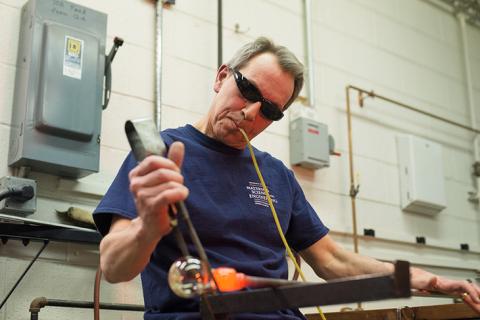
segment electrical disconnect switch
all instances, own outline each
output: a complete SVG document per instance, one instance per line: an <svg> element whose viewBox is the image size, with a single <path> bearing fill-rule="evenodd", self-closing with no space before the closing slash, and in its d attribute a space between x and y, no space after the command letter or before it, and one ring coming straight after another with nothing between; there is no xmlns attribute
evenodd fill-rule
<svg viewBox="0 0 480 320"><path fill-rule="evenodd" d="M36 181L34 180L9 176L0 178L0 213L24 217L33 213L36 211Z"/></svg>

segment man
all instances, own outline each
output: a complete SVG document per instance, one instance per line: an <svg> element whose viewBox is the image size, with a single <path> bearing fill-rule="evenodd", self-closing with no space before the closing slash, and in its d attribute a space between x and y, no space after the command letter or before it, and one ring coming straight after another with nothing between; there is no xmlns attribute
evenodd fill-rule
<svg viewBox="0 0 480 320"><path fill-rule="evenodd" d="M219 68L214 85L215 96L207 115L194 125L163 131L162 136L169 149L168 158L150 156L137 165L131 154L126 159L112 185L95 212L95 219L100 232L105 235L100 245L101 267L106 279L111 282L129 281L141 272L146 310L145 319L198 319L198 300L177 298L167 286L167 274L170 264L181 255L170 229L167 208L169 204L184 200L213 267L229 266L250 275L280 278L287 278L287 266L284 255L284 249L250 159L240 128L252 139L268 127L273 121L281 118L283 113L298 95L303 83L303 66L287 48L275 45L266 38L260 38L241 48L229 62ZM328 228L324 226L306 199L292 172L279 161L268 154L255 149L255 154L271 195L283 230L289 243L313 268L320 277L327 279L370 273L394 271L392 265L346 251L337 245L328 234ZM480 289L469 282L449 280L412 267L411 283L413 288L463 295L465 301L480 312ZM302 315L296 310L282 310L275 313L238 315L241 319L301 319Z"/></svg>

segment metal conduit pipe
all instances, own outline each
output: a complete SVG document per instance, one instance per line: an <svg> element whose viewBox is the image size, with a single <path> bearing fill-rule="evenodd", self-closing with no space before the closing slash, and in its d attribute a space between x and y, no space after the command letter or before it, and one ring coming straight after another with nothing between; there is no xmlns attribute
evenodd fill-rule
<svg viewBox="0 0 480 320"><path fill-rule="evenodd" d="M222 65L223 61L223 37L222 30L223 26L222 17L223 16L222 9L222 0L218 0L217 3L217 36L218 44L217 51L218 49L217 56L217 70Z"/></svg>
<svg viewBox="0 0 480 320"><path fill-rule="evenodd" d="M156 8L156 14L155 25L156 29L155 36L155 93L154 97L155 101L155 108L154 117L157 128L159 131L161 128L161 115L162 93L161 89L162 73L162 39L163 5L163 0L157 0L155 10Z"/></svg>
<svg viewBox="0 0 480 320"><path fill-rule="evenodd" d="M38 320L41 309L47 306L56 307L81 308L86 309L92 309L94 306L94 302L86 301L63 300L57 299L49 299L45 297L36 297L31 303L29 309L31 315L30 320ZM112 310L123 311L135 311L144 312L144 306L140 305L123 304L107 303L100 303L99 305L100 309Z"/></svg>
<svg viewBox="0 0 480 320"><path fill-rule="evenodd" d="M465 76L469 109L470 110L471 126L474 128L478 128L476 121L475 103L473 91L473 84L470 64L469 53L469 44L467 34L465 18L464 14L458 14L457 17L460 27L463 53L464 65ZM479 135L477 133L473 140L474 161L480 161L480 152L478 142ZM476 199L478 200L480 196L480 177L476 177Z"/></svg>
<svg viewBox="0 0 480 320"><path fill-rule="evenodd" d="M304 13L305 17L304 19L305 23L306 51L308 72L307 70L308 80L308 89L309 105L314 109L316 104L315 93L315 70L313 52L312 27L312 0L304 0Z"/></svg>

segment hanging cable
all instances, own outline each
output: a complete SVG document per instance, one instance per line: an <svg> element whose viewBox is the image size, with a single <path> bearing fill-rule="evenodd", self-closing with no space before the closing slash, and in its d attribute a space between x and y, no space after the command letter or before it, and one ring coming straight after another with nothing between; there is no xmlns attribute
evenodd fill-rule
<svg viewBox="0 0 480 320"><path fill-rule="evenodd" d="M5 304L9 298L10 296L17 287L28 271L29 271L33 264L38 258L43 251L49 243L49 240L43 240L44 244L43 245L22 274L14 285L6 296L0 305L0 310Z"/></svg>

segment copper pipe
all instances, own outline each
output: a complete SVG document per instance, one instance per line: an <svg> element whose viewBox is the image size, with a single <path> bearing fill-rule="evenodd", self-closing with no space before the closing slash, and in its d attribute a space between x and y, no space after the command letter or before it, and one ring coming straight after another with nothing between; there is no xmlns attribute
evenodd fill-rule
<svg viewBox="0 0 480 320"><path fill-rule="evenodd" d="M350 193L352 209L352 218L353 232L354 250L355 254L359 252L358 245L358 233L357 229L356 208L356 203L355 199L358 192L358 187L355 186L354 175L353 150L352 126L351 121L350 95L349 89L350 91L351 86L346 86L346 96L347 114L348 136L349 160L350 182Z"/></svg>
<svg viewBox="0 0 480 320"><path fill-rule="evenodd" d="M350 181L350 192L352 211L352 230L354 249L354 253L359 253L358 242L357 217L356 210L356 196L359 190L359 186L355 186L354 175L353 150L352 126L351 121L350 95L349 89L351 88L347 85L346 90L347 118L348 132L349 161ZM361 310L363 305L359 302L357 304L357 308Z"/></svg>
<svg viewBox="0 0 480 320"><path fill-rule="evenodd" d="M100 301L99 303L100 297L100 286L102 274L102 269L101 271L100 263L99 265L96 272L94 285L93 306L94 316L94 320L100 320Z"/></svg>
<svg viewBox="0 0 480 320"><path fill-rule="evenodd" d="M347 88L347 93L349 88L357 91L361 93L366 93L369 97L376 98L380 99L416 112L430 117L438 120L464 129L475 133L480 134L480 130L464 125L442 117L436 115L419 109L410 105L404 103L384 96L378 94L373 91L368 91L352 85L348 85Z"/></svg>

